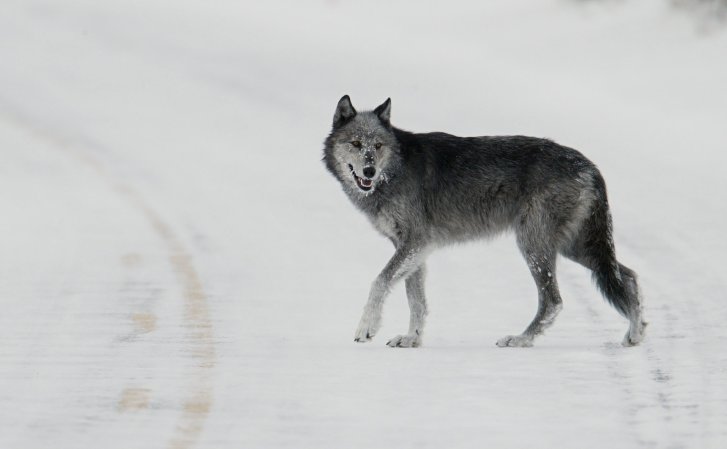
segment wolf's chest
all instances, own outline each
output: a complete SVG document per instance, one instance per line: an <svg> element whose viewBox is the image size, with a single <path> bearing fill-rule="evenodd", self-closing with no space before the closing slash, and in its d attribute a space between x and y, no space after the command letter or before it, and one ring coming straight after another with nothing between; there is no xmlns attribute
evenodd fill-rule
<svg viewBox="0 0 727 449"><path fill-rule="evenodd" d="M375 229L385 236L395 240L398 240L401 236L401 226L396 218L393 214L381 211L375 215L370 217L370 219Z"/></svg>

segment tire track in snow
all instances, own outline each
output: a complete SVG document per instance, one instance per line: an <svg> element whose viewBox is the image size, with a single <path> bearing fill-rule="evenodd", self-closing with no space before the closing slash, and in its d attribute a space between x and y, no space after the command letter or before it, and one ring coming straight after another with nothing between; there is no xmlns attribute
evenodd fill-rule
<svg viewBox="0 0 727 449"><path fill-rule="evenodd" d="M624 347L618 343L605 343L604 352L614 363L608 367L609 375L616 381L627 401L627 419L636 441L640 447L660 447L660 441L654 441L648 430L642 429L640 425L643 421L640 416L651 411L659 412L659 424L667 424L675 419L673 412L673 406L669 392L671 376L667 373L671 371L664 365L650 341L650 330L653 331L653 325L647 328L646 340L637 347L632 348ZM589 316L601 329L605 328L601 314L590 301L582 301L581 305L585 307ZM644 365L632 365L619 356L626 351L642 351ZM649 382L649 386L644 392L644 377ZM642 398L644 394L648 395L650 401L645 403ZM651 314L646 313L645 317L648 322L652 321ZM669 320L661 320L661 316L654 321L662 323ZM656 317L655 309L646 309ZM683 447L677 444L669 447ZM624 319L625 330L628 324ZM654 421L647 421L647 426Z"/></svg>
<svg viewBox="0 0 727 449"><path fill-rule="evenodd" d="M607 368L608 375L615 381L616 385L626 399L627 403L626 412L626 421L629 425L626 431L631 433L635 441L640 447L649 446L647 438L642 435L638 428L633 424L637 422L637 417L642 406L636 402L634 394L637 388L628 374L624 372L623 367L610 365ZM584 309L588 317L594 324L594 328L601 329L605 329L604 321L600 313L594 306L589 296L594 296L590 290L596 289L594 284L588 287L583 285L583 281L579 280L572 280L572 288L573 292L578 294L576 298L572 298ZM605 343L604 348L605 355L617 364L620 364L617 355L619 351L630 350L638 350L635 348L625 348L616 343ZM625 319L623 329L626 330L627 322ZM642 345L648 344L648 342L643 342ZM595 298L599 300L602 298Z"/></svg>
<svg viewBox="0 0 727 449"><path fill-rule="evenodd" d="M193 447L202 431L213 402L211 372L217 361L207 297L191 256L180 239L171 228L134 188L110 174L101 163L88 154L92 149L91 145L52 132L38 125L29 119L3 105L0 112L5 120L63 151L80 163L92 169L111 186L112 190L127 200L146 220L166 249L168 260L176 276L184 297L184 323L191 348L187 354L196 361L194 378L190 380L191 385L185 392L181 413L176 425L176 431L167 444L168 449L185 449ZM139 404L149 401L140 401L138 394L129 395L129 391L123 390L119 404L119 409L138 408ZM156 323L156 317L151 314L142 321ZM144 389L146 397L150 391Z"/></svg>
<svg viewBox="0 0 727 449"><path fill-rule="evenodd" d="M705 436L693 433L697 426L693 421L695 416L711 421L712 415L704 406L706 391L702 383L699 391L692 391L686 403L674 383L680 380L675 378L677 363L683 364L688 361L674 359L674 342L682 338L685 328L697 328L702 320L697 312L697 307L691 299L682 300L680 305L689 312L679 314L667 302L674 299L674 295L662 287L644 294L642 281L642 297L645 303L645 318L651 325L647 328L646 339L640 346L633 348L624 348L614 343L607 343L604 347L604 353L614 362L608 368L609 375L616 381L627 401L627 422L639 447L662 447L665 443L674 448L690 447ZM578 301L593 322L603 329L604 322L600 310L595 308L584 287L579 283L575 291L584 291L583 300ZM696 344L696 352L691 352L690 362L704 366L704 355ZM633 260L634 266L643 268L647 273L648 259L631 254L628 260ZM637 363L629 363L628 354L622 351L637 351L641 353ZM649 297L660 298L658 305L649 301ZM664 426L660 432L654 425ZM674 289L675 285L668 285L666 289ZM625 353L625 357L618 356Z"/></svg>
<svg viewBox="0 0 727 449"><path fill-rule="evenodd" d="M646 247L659 248L658 256L667 260L682 261L667 266L672 271L664 273L665 266L649 267L653 257L629 255L652 273L670 274L676 282L651 282L646 303L654 305L647 311L655 317L646 316L647 321L652 321L658 325L652 327L652 335L661 337L657 341L660 345L648 345L645 349L646 358L651 363L650 378L656 383L659 403L666 410L667 420L666 426L671 436L681 438L677 445L670 441L671 447L721 447L727 433L722 425L725 415L724 401L719 402L721 379L714 369L724 370L724 364L710 350L715 341L714 329L722 329L722 322L709 301L704 301L694 289L713 276L712 267L705 267L696 253L673 232L668 234L641 236L641 242L650 242Z"/></svg>

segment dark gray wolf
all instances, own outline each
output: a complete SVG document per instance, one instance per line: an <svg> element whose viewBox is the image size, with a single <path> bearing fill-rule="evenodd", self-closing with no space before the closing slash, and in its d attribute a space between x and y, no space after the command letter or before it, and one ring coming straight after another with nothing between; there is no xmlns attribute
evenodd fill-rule
<svg viewBox="0 0 727 449"><path fill-rule="evenodd" d="M616 259L605 183L597 167L577 151L545 139L521 136L459 137L443 133L411 133L392 126L390 122L391 102L389 98L373 111L356 112L348 96L343 96L337 105L331 133L325 141L324 160L327 168L340 182L352 202L366 215L377 230L393 242L396 252L373 283L354 340L365 343L375 336L380 326L383 301L394 283L404 279L410 310L410 326L407 334L397 336L387 342L390 347L420 347L427 308L424 289L425 259L430 252L440 246L489 236L510 229L515 232L517 242L538 288L539 306L535 317L522 334L502 337L496 344L501 347L531 347L535 338L551 325L562 307L556 276L556 256L560 254L590 269L597 285L610 304L631 323L622 344L629 346L642 342L645 325L636 274Z"/></svg>

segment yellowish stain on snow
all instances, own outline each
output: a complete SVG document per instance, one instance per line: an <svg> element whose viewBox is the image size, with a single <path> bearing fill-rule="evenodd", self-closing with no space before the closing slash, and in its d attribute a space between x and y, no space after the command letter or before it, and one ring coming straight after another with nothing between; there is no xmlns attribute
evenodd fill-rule
<svg viewBox="0 0 727 449"><path fill-rule="evenodd" d="M117 409L121 412L136 411L149 408L150 399L150 390L145 388L127 388L122 391L120 399L119 398Z"/></svg>
<svg viewBox="0 0 727 449"><path fill-rule="evenodd" d="M131 317L132 320L138 333L148 333L154 331L156 328L157 317L151 313L134 313Z"/></svg>

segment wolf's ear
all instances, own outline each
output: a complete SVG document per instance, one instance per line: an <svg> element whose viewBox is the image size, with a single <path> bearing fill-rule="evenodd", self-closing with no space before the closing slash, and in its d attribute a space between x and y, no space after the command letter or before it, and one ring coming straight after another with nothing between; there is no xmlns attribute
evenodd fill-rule
<svg viewBox="0 0 727 449"><path fill-rule="evenodd" d="M351 119L356 116L357 113L352 104L348 95L344 95L339 101L334 115L333 123L333 127L336 128L343 125Z"/></svg>
<svg viewBox="0 0 727 449"><path fill-rule="evenodd" d="M390 125L391 100L389 97L387 100L376 108L374 112L381 120L385 125Z"/></svg>

